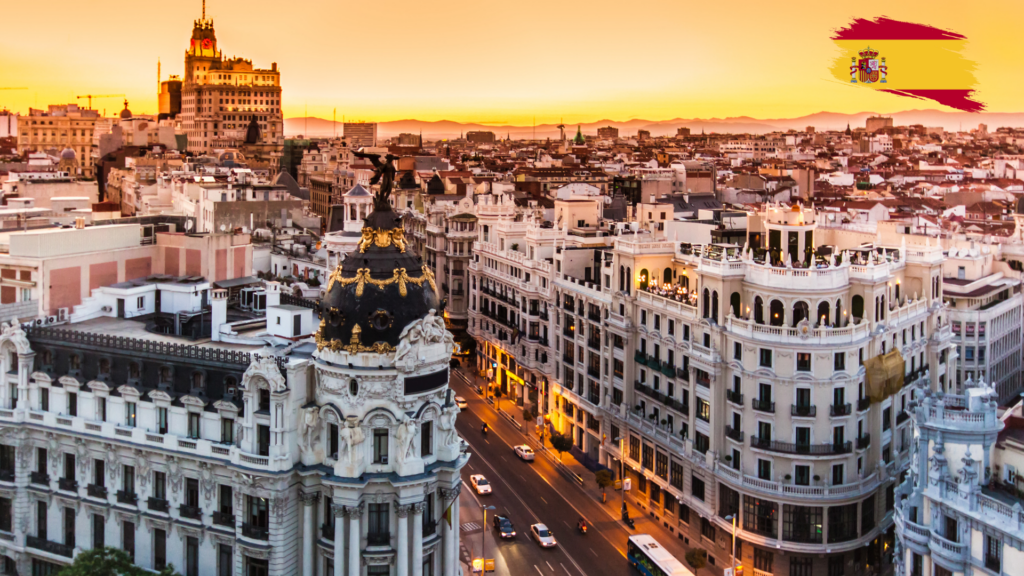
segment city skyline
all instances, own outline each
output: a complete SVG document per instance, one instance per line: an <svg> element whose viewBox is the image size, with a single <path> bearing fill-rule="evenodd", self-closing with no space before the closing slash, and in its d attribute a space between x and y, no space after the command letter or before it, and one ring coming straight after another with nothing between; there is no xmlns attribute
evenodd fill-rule
<svg viewBox="0 0 1024 576"><path fill-rule="evenodd" d="M829 35L853 18L881 16L879 3L819 8L809 15L800 5L771 9L752 4L741 8L744 18L723 23L712 7L680 7L654 1L622 15L599 3L583 14L570 4L550 6L533 3L516 10L456 4L442 14L426 6L401 3L382 15L375 6L311 4L301 13L268 13L274 5L213 0L206 6L225 56L243 55L262 68L276 61L282 71L284 117L331 117L336 108L338 120L390 121L409 118L494 124L571 123L612 120L747 116L762 118L797 116L823 111L851 113L869 110L885 113L924 107L894 95L853 89L831 76L830 67L838 52ZM202 14L199 0L161 11L111 0L83 5L58 2L52 19L42 22L25 6L11 6L7 13L17 22L0 41L6 86L28 89L0 92L0 107L21 112L55 103L80 102L76 95L124 93L135 113L156 113L157 59L163 75L180 74L191 23ZM991 112L1020 112L1014 92L1024 50L1010 41L1013 15L1024 16L1024 6L1007 2L993 2L986 11L964 14L950 2L927 4L912 2L885 6L886 16L955 30L969 38L962 56L977 63L978 96ZM121 108L120 98L94 101L94 107L111 115ZM96 34L111 23L120 29L116 34ZM388 25L386 37L377 29L384 18ZM642 44L632 41L642 29Z"/></svg>

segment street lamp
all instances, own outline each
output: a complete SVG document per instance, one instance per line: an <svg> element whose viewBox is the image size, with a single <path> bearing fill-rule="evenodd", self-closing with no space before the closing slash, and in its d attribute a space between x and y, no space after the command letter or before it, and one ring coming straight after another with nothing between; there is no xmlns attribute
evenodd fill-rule
<svg viewBox="0 0 1024 576"><path fill-rule="evenodd" d="M732 548L731 555L730 574L727 576L735 576L735 544L736 532L737 514L734 513L727 516L724 519L732 522Z"/></svg>
<svg viewBox="0 0 1024 576"><path fill-rule="evenodd" d="M495 510L496 508L492 505L482 505L483 515L482 545L482 561L481 572L482 576L486 576L486 568L485 539L488 528L486 519L488 510Z"/></svg>

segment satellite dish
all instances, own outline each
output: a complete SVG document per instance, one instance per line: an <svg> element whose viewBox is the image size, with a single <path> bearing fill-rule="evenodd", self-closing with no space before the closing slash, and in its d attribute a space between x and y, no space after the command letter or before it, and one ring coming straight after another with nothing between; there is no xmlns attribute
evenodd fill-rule
<svg viewBox="0 0 1024 576"><path fill-rule="evenodd" d="M186 232L190 232L192 230L193 226L193 221L191 220L186 220L184 227L186 231Z"/></svg>

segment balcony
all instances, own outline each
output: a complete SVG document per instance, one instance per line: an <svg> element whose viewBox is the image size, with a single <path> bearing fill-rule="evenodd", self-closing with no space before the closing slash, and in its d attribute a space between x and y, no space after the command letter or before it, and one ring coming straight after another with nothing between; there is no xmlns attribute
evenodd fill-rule
<svg viewBox="0 0 1024 576"><path fill-rule="evenodd" d="M268 540L269 532L268 527L264 526L258 526L248 523L242 523L242 535L248 538L258 540Z"/></svg>
<svg viewBox="0 0 1024 576"><path fill-rule="evenodd" d="M847 416L851 414L852 410L852 405L849 403L837 405L833 404L830 408L830 415L833 417Z"/></svg>
<svg viewBox="0 0 1024 576"><path fill-rule="evenodd" d="M335 528L333 524L329 522L321 525L321 537L324 539L333 541L335 537Z"/></svg>
<svg viewBox="0 0 1024 576"><path fill-rule="evenodd" d="M862 450L867 448L870 444L870 434L865 434L856 439L856 446L858 450Z"/></svg>
<svg viewBox="0 0 1024 576"><path fill-rule="evenodd" d="M770 401L771 400L754 398L752 401L752 408L755 410L768 413L775 413L775 403Z"/></svg>
<svg viewBox="0 0 1024 576"><path fill-rule="evenodd" d="M151 511L156 512L167 513L169 509L169 504L168 500L154 497L150 497L147 502L148 508Z"/></svg>
<svg viewBox="0 0 1024 576"><path fill-rule="evenodd" d="M852 446L851 442L838 443L829 443L816 445L808 444L781 442L758 438L757 436L751 436L751 447L781 453L808 455L835 455L848 453L852 450Z"/></svg>
<svg viewBox="0 0 1024 576"><path fill-rule="evenodd" d="M179 517L202 521L202 511L200 507L183 504L179 505Z"/></svg>
<svg viewBox="0 0 1024 576"><path fill-rule="evenodd" d="M742 406L743 404L743 394L737 391L733 390L726 390L726 397L727 401L737 405Z"/></svg>
<svg viewBox="0 0 1024 576"><path fill-rule="evenodd" d="M386 533L369 533L367 536L367 546L388 546L390 543L390 533L384 532Z"/></svg>
<svg viewBox="0 0 1024 576"><path fill-rule="evenodd" d="M26 545L31 548L37 549L52 554L69 558L73 558L73 551L74 547L64 544L49 541L45 539L30 535L26 537Z"/></svg>
<svg viewBox="0 0 1024 576"><path fill-rule="evenodd" d="M800 417L816 417L816 406L812 405L801 405L791 405L791 416Z"/></svg>
<svg viewBox="0 0 1024 576"><path fill-rule="evenodd" d="M634 382L634 390L659 402L673 409L682 413L687 418L689 414L689 404L685 404L671 397L666 396L665 394L639 382Z"/></svg>
<svg viewBox="0 0 1024 576"><path fill-rule="evenodd" d="M432 536L436 533L437 525L437 521L432 520L426 521L425 519L423 526L423 536L424 538Z"/></svg>
<svg viewBox="0 0 1024 576"><path fill-rule="evenodd" d="M638 362L638 363L646 365L647 363L647 357L645 353L637 349L634 356L634 361Z"/></svg>
<svg viewBox="0 0 1024 576"><path fill-rule="evenodd" d="M11 482L15 481L15 470L9 470L3 469L5 470L0 470L0 481Z"/></svg>
<svg viewBox="0 0 1024 576"><path fill-rule="evenodd" d="M725 426L725 435L729 438L738 442L743 442L744 438L744 434L742 431L734 429L730 426Z"/></svg>
<svg viewBox="0 0 1024 576"><path fill-rule="evenodd" d="M857 406L857 410L860 412L867 411L870 406L870 399L866 398L862 398L858 400Z"/></svg>
<svg viewBox="0 0 1024 576"><path fill-rule="evenodd" d="M937 534L932 530L929 544L929 548L932 553L950 561L956 563L963 564L967 558L967 545L951 541Z"/></svg>
<svg viewBox="0 0 1024 576"><path fill-rule="evenodd" d="M49 478L46 472L37 471L33 471L30 475L30 482L33 484L37 484L47 486L49 485Z"/></svg>
<svg viewBox="0 0 1024 576"><path fill-rule="evenodd" d="M133 492L128 492L124 490L119 490L116 495L118 503L133 505L137 505L138 499L138 495Z"/></svg>
<svg viewBox="0 0 1024 576"><path fill-rule="evenodd" d="M231 512L214 511L212 515L212 520L215 525L225 526L233 529L235 525L235 517Z"/></svg>
<svg viewBox="0 0 1024 576"><path fill-rule="evenodd" d="M662 374L670 378L675 377L676 373L676 367L666 362L662 364L661 369Z"/></svg>
<svg viewBox="0 0 1024 576"><path fill-rule="evenodd" d="M87 496L100 499L106 499L108 492L106 486L101 486L94 484L89 484L87 487Z"/></svg>
<svg viewBox="0 0 1024 576"><path fill-rule="evenodd" d="M72 478L62 478L64 477L58 479L58 486L59 490L71 492L77 492L78 485L76 480Z"/></svg>
<svg viewBox="0 0 1024 576"><path fill-rule="evenodd" d="M909 413L905 410L898 413L896 417L896 426L901 425L909 419Z"/></svg>

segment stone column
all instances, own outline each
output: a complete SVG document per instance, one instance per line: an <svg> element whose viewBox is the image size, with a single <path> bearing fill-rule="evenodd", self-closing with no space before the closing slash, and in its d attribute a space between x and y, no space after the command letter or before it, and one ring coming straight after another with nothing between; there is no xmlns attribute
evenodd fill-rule
<svg viewBox="0 0 1024 576"><path fill-rule="evenodd" d="M361 542L360 519L362 512L362 504L348 508L349 518L349 535L348 576L360 576L361 568ZM340 538L336 533L336 541Z"/></svg>
<svg viewBox="0 0 1024 576"><path fill-rule="evenodd" d="M458 558L457 553L457 548L453 545L454 537L454 531L458 530L457 519L454 515L454 508L452 511L452 522L451 526L447 521L441 521L442 529L443 564L441 574L444 576L456 575L455 566ZM457 491L450 489L442 489L442 493L445 509L446 513L449 505L453 507L457 501Z"/></svg>
<svg viewBox="0 0 1024 576"><path fill-rule="evenodd" d="M24 410L30 407L28 395L28 383L30 374L34 364L35 353L18 354L18 399L15 408Z"/></svg>
<svg viewBox="0 0 1024 576"><path fill-rule="evenodd" d="M408 516L411 509L411 505L404 505L396 504L397 526L396 560L397 566L397 576L408 576L409 572L409 542L408 536L409 532L408 521Z"/></svg>
<svg viewBox="0 0 1024 576"><path fill-rule="evenodd" d="M424 501L412 505L412 539L411 570L410 574L413 576L422 576L423 554L423 514L425 507Z"/></svg>
<svg viewBox="0 0 1024 576"><path fill-rule="evenodd" d="M345 563L344 546L344 517L347 516L347 509L341 506L333 505L332 509L334 517L334 572L333 576L344 576L343 568Z"/></svg>
<svg viewBox="0 0 1024 576"><path fill-rule="evenodd" d="M315 492L311 493L301 493L300 495L303 505L303 527L304 531L303 546L303 558L302 562L303 568L302 576L314 576L314 565L316 533L315 512L315 506L319 499L318 493Z"/></svg>
<svg viewBox="0 0 1024 576"><path fill-rule="evenodd" d="M459 494L461 490L461 484L453 489L454 495L451 517L452 519L452 540L451 544L452 550L451 552L453 561L451 574L458 574L460 551L460 529L459 510L460 506L459 499ZM484 530L488 529L484 526Z"/></svg>

